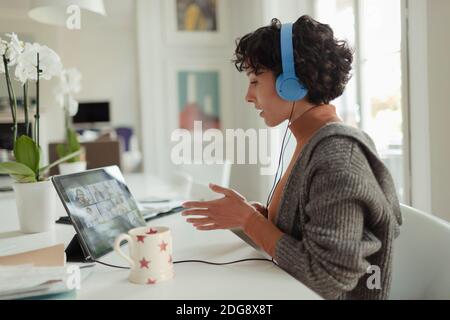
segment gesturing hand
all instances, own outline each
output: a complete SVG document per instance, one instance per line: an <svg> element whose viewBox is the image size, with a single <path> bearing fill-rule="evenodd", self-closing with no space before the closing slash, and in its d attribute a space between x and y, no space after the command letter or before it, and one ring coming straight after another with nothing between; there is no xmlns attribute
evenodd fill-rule
<svg viewBox="0 0 450 320"><path fill-rule="evenodd" d="M212 184L209 185L212 191L223 194L224 197L216 200L208 201L192 201L183 203L183 207L189 209L182 212L182 216L201 216L197 218L188 218L187 222L191 223L199 230L231 229L232 228L243 228L251 215L258 212L242 195L231 189L222 187Z"/></svg>
<svg viewBox="0 0 450 320"><path fill-rule="evenodd" d="M258 202L250 202L251 205L262 215L267 218L268 216L268 211L267 207L262 204Z"/></svg>

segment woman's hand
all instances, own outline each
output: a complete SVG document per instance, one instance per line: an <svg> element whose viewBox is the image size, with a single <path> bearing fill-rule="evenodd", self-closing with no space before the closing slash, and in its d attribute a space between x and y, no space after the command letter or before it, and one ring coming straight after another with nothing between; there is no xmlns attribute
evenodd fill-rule
<svg viewBox="0 0 450 320"><path fill-rule="evenodd" d="M268 211L267 207L262 204L258 202L250 202L251 205L262 215L267 218L268 216Z"/></svg>
<svg viewBox="0 0 450 320"><path fill-rule="evenodd" d="M189 209L182 212L182 216L201 216L198 218L188 218L187 222L191 223L199 230L231 229L232 228L243 228L251 215L258 213L257 209L248 202L244 197L234 190L211 184L209 184L212 191L223 194L224 197L216 200L208 201L195 201L183 203L183 207Z"/></svg>

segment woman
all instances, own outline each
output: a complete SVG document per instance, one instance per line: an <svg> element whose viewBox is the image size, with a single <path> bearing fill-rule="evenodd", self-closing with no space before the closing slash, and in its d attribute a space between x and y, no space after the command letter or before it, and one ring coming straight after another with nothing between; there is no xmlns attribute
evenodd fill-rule
<svg viewBox="0 0 450 320"><path fill-rule="evenodd" d="M88 206L90 203L89 199L86 196L83 190L81 189L76 189L75 201L78 207L81 207Z"/></svg>
<svg viewBox="0 0 450 320"><path fill-rule="evenodd" d="M186 202L183 215L202 216L186 220L200 230L242 228L250 238L274 258L278 265L326 299L387 299L389 292L392 268L392 243L398 233L401 220L399 204L391 176L377 155L373 142L366 134L359 130L343 124L330 102L341 95L350 77L352 53L345 42L336 40L330 26L319 23L308 16L302 16L291 27L292 64L299 82L299 91L305 90L304 97L298 100L280 97L284 94L279 90L277 80L281 73L285 73L285 51L281 54L280 34L281 25L275 18L269 26L263 27L241 38L237 43L235 64L239 71L245 71L250 81L246 100L254 105L268 126L273 127L289 119L289 128L295 137L297 145L289 166L276 187L270 204L266 207L257 203L250 203L234 190L212 185L210 189L224 195L222 199L205 202Z"/></svg>

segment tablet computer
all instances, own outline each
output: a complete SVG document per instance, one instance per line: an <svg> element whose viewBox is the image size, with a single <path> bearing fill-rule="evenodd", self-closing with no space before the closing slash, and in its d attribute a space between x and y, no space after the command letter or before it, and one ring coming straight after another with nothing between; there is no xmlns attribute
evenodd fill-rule
<svg viewBox="0 0 450 320"><path fill-rule="evenodd" d="M85 257L95 260L113 250L114 241L119 234L127 233L130 229L147 225L134 199L125 182L118 166L104 167L73 174L54 176L52 181L78 235L79 241Z"/></svg>

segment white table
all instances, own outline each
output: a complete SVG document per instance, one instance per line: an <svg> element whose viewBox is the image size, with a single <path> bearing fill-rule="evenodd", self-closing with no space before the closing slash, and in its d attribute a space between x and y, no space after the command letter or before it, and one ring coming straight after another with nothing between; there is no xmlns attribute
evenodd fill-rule
<svg viewBox="0 0 450 320"><path fill-rule="evenodd" d="M175 278L169 281L160 283L154 286L138 285L127 282L128 270L115 269L101 265L96 265L91 275L81 284L81 288L76 294L76 299L203 299L321 299L318 295L271 262L259 261L251 261L225 266L216 266L197 263L175 264ZM194 259L216 262L225 262L248 258L264 258L263 253L254 249L230 231L224 230L204 232L195 230L179 213L149 221L149 225L162 225L170 227L172 231L174 251L174 261ZM13 193L1 193L0 198L0 255L16 253L60 243L68 245L74 234L73 226L56 224L55 232L23 235L18 231L19 227L14 196ZM162 196L169 191L167 186L156 179L137 175L125 177L130 189L137 199L149 194ZM104 262L119 265L126 266L126 262L113 252L99 259ZM124 245L123 252L128 252ZM64 210L61 205L60 210Z"/></svg>

